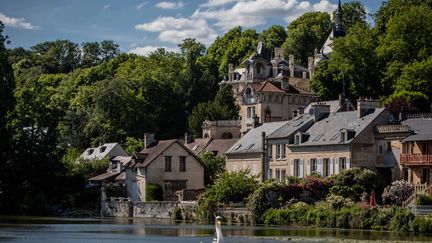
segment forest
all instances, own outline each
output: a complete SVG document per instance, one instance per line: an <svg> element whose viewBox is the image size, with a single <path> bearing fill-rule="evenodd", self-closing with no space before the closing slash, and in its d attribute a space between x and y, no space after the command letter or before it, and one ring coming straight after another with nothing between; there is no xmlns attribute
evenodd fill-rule
<svg viewBox="0 0 432 243"><path fill-rule="evenodd" d="M232 28L207 47L190 37L179 44L180 52L176 53L159 49L146 57L121 52L118 45L112 41L75 43L68 40L55 40L39 43L29 48L8 48L9 40L0 22L0 209L1 213L15 213L44 212L40 205L71 204L83 197L87 177L99 171L104 170L103 166L88 169L73 162L85 148L107 142L118 142L130 153L141 149L142 137L145 132L154 132L157 139L179 138L186 132L190 132L196 137L200 137L202 120L238 119L238 112L230 87L218 84L225 78L228 64L238 65L255 51L257 43L261 41L267 51L282 46L286 55L294 54L298 63L307 64L307 58L323 45L333 27L330 14L319 12L311 12L303 15L285 27L274 25L258 33L255 29ZM311 87L321 100L336 99L344 86L348 98L371 97L378 99L396 114L402 107L411 112L429 112L432 94L432 0L390 0L383 3L379 10L371 16L373 23L368 22L366 9L359 0L343 4L343 24L347 32L346 36L334 40L333 52L329 59L320 63L311 82Z"/></svg>

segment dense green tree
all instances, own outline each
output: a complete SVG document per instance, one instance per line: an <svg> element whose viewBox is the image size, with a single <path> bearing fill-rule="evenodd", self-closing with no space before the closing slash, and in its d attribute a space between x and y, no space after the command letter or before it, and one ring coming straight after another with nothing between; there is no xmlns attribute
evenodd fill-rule
<svg viewBox="0 0 432 243"><path fill-rule="evenodd" d="M428 57L430 58L420 61L416 61L406 65L402 70L401 75L398 79L395 85L395 91L398 92L406 91L419 92L425 95L432 101L432 57Z"/></svg>
<svg viewBox="0 0 432 243"><path fill-rule="evenodd" d="M101 51L100 44L97 42L86 42L81 44L82 48L81 66L84 67L90 67L96 65L100 63L101 55Z"/></svg>
<svg viewBox="0 0 432 243"><path fill-rule="evenodd" d="M355 25L359 23L364 24L366 24L366 10L362 2L358 1L352 1L350 2L344 2L342 5L343 16L342 21L343 26L349 33L349 29ZM335 19L335 11L333 15Z"/></svg>
<svg viewBox="0 0 432 243"><path fill-rule="evenodd" d="M319 12L310 12L304 14L289 24L288 29L288 36L286 40L283 45L286 57L287 55L294 54L296 59L300 61L306 67L308 58L314 55L314 51L316 48L320 49L329 35L332 29L332 24L329 13Z"/></svg>
<svg viewBox="0 0 432 243"><path fill-rule="evenodd" d="M207 185L212 185L218 176L222 174L225 170L225 158L215 155L210 151L206 151L200 155L200 158L204 165L204 184Z"/></svg>
<svg viewBox="0 0 432 243"><path fill-rule="evenodd" d="M7 126L10 112L13 110L15 103L13 92L15 87L13 72L11 65L8 61L8 56L6 48L7 40L7 36L3 35L4 25L0 20L0 135L0 165L2 169L0 171L0 208L5 208L7 203L8 195L10 187L9 177L10 175L9 170L12 169L11 158L11 138L12 134Z"/></svg>
<svg viewBox="0 0 432 243"><path fill-rule="evenodd" d="M378 42L378 38L374 31L364 24L359 23L352 27L350 32L343 38L339 38L334 40L333 52L330 59L325 63L319 65L311 82L311 86L321 98L328 98L332 99L337 98L337 94L336 89L340 92L344 85L346 92L349 97L356 98L360 96L365 96L378 98L381 93L379 78L378 62L375 50Z"/></svg>
<svg viewBox="0 0 432 243"><path fill-rule="evenodd" d="M81 51L79 45L68 40L58 40L54 41L48 41L37 44L31 47L31 50L40 57L41 64L48 73L67 73L79 67L81 58Z"/></svg>
<svg viewBox="0 0 432 243"><path fill-rule="evenodd" d="M281 26L277 25L272 25L274 26L269 27L259 34L258 39L258 41L263 43L263 45L268 53L269 54L274 51L275 47L281 47L282 45L285 41L287 37L287 32L285 28Z"/></svg>
<svg viewBox="0 0 432 243"><path fill-rule="evenodd" d="M109 40L105 40L100 43L101 57L101 59L104 61L108 61L120 55L121 53L119 47L119 45Z"/></svg>

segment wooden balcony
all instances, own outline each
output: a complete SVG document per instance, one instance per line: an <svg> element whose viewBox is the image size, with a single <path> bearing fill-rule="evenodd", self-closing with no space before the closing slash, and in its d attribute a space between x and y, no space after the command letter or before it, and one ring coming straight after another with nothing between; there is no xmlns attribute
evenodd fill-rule
<svg viewBox="0 0 432 243"><path fill-rule="evenodd" d="M401 154L400 157L400 163L403 165L432 165L432 155L428 154L410 154L412 155L406 154Z"/></svg>

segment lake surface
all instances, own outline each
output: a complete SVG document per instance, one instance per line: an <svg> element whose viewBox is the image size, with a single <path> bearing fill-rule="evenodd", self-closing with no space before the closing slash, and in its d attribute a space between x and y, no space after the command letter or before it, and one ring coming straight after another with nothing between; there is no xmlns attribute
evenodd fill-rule
<svg viewBox="0 0 432 243"><path fill-rule="evenodd" d="M214 225L205 225L193 223L174 222L170 220L140 219L79 219L57 218L15 217L0 217L0 242L58 242L62 243L77 242L106 242L110 243L119 242L138 242L142 243L165 242L183 243L200 242L207 243L212 242L214 235ZM322 229L312 229L281 227L271 227L240 225L223 225L222 229L226 242L244 243L249 242L253 243L294 242L319 242L323 243L338 242L367 242L371 241L388 242L407 242L411 241L426 242L432 242L432 235L417 235L401 233L369 231Z"/></svg>

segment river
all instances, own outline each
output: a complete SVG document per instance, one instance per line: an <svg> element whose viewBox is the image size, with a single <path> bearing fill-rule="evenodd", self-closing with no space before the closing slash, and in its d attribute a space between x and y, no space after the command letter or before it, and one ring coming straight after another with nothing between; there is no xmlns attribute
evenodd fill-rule
<svg viewBox="0 0 432 243"><path fill-rule="evenodd" d="M153 243L160 242L188 243L197 242L210 243L214 236L214 226L193 223L173 222L169 220L107 218L101 219L45 218L35 217L0 217L0 242L24 242L28 243L57 242L63 243L82 242L104 242L108 243L127 242ZM411 241L426 242L432 242L432 236L401 233L373 231L293 228L285 227L271 227L240 225L223 225L222 229L225 237L225 242L240 243L302 242L307 243L318 242L322 243L345 242L367 242L376 241L381 243L386 242L407 242Z"/></svg>

